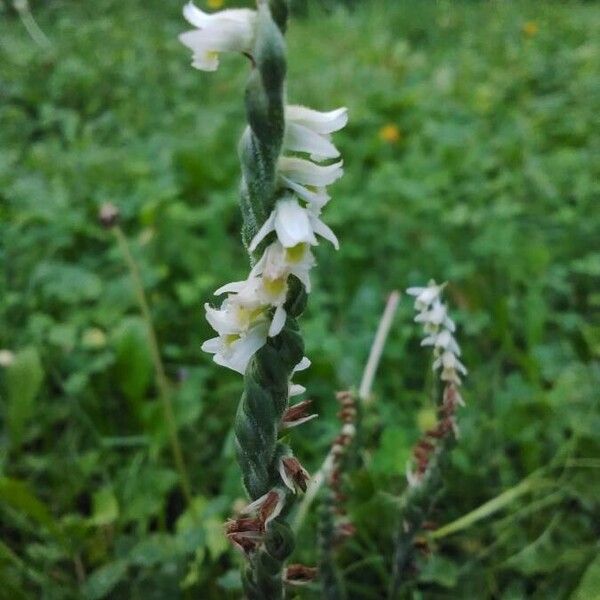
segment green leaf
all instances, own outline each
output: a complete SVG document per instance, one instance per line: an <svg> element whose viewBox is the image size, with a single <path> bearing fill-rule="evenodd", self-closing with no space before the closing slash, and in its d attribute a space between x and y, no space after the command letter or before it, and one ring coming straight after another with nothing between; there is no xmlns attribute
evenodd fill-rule
<svg viewBox="0 0 600 600"><path fill-rule="evenodd" d="M427 583L434 583L446 588L451 588L456 585L458 577L458 568L455 563L447 559L437 555L433 555L427 561L419 576L419 581Z"/></svg>
<svg viewBox="0 0 600 600"><path fill-rule="evenodd" d="M82 589L83 596L88 600L99 600L107 596L124 577L127 571L127 561L121 560L104 565L92 573L85 583Z"/></svg>
<svg viewBox="0 0 600 600"><path fill-rule="evenodd" d="M134 317L125 320L116 336L116 362L115 366L118 385L125 396L134 403L139 401L144 397L152 379L153 367L149 347L148 334L145 322L140 318Z"/></svg>
<svg viewBox="0 0 600 600"><path fill-rule="evenodd" d="M7 408L7 423L12 444L17 447L21 442L27 421L33 416L35 409L35 402L44 378L44 374L38 353L35 348L26 348L16 355L13 363L6 370Z"/></svg>
<svg viewBox="0 0 600 600"><path fill-rule="evenodd" d="M388 427L383 433L380 446L374 455L372 464L373 470L379 473L389 475L397 475L404 472L410 455L411 447L405 430L397 427Z"/></svg>
<svg viewBox="0 0 600 600"><path fill-rule="evenodd" d="M0 478L0 500L9 505L14 509L22 513L39 524L46 527L54 533L58 535L59 531L53 517L46 505L33 495L26 484L20 481L4 477Z"/></svg>
<svg viewBox="0 0 600 600"><path fill-rule="evenodd" d="M111 487L104 487L94 494L92 499L93 511L90 523L97 526L103 525L107 525L116 521L119 515L119 509L118 502Z"/></svg>
<svg viewBox="0 0 600 600"><path fill-rule="evenodd" d="M600 554L598 554L588 566L576 589L570 597L570 600L600 600Z"/></svg>

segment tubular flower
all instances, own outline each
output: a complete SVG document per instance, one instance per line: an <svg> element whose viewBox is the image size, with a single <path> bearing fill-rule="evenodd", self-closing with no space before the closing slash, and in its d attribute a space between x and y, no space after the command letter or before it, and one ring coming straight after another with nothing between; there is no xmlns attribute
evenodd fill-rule
<svg viewBox="0 0 600 600"><path fill-rule="evenodd" d="M322 236L333 244L335 248L339 249L339 243L333 231L319 218L319 214L309 207L305 208L300 205L297 199L291 197L287 197L278 201L274 210L251 242L249 250L254 251L263 239L274 230L282 247L291 248L301 244L317 245L316 235Z"/></svg>
<svg viewBox="0 0 600 600"><path fill-rule="evenodd" d="M243 374L251 357L265 343L269 330L267 315L268 306L262 301L260 294L260 287L255 281L231 283L217 290L217 294L231 292L223 302L220 309L216 309L205 303L206 317L209 323L218 334L217 337L208 340L201 346L204 351L214 354L213 360L218 364L232 369Z"/></svg>
<svg viewBox="0 0 600 600"><path fill-rule="evenodd" d="M308 243L302 243L286 248L278 240L267 247L263 255L252 270L249 277L257 277L261 274L264 279L275 281L281 278L286 278L290 274L295 276L302 282L305 287L307 292L311 292L310 270L315 264L315 260Z"/></svg>
<svg viewBox="0 0 600 600"><path fill-rule="evenodd" d="M347 109L343 107L329 112L320 112L301 106L290 105L286 107L286 133L283 147L287 150L309 154L312 160L318 161L340 157L340 153L331 141L330 134L341 129L346 125L348 118Z"/></svg>
<svg viewBox="0 0 600 600"><path fill-rule="evenodd" d="M217 70L219 63L219 53L227 51L249 54L254 42L256 23L256 12L249 9L235 9L225 10L210 14L204 12L190 2L184 6L183 14L187 21L197 28L179 35L179 40L193 52L192 66L200 70L211 71Z"/></svg>

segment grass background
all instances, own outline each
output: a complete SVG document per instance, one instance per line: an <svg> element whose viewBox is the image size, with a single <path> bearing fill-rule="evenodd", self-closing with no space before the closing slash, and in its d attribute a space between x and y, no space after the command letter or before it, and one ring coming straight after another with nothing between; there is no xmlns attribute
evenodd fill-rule
<svg viewBox="0 0 600 600"><path fill-rule="evenodd" d="M309 307L301 322L313 368L301 376L322 417L294 433L293 445L310 470L318 467L337 430L333 392L357 384L387 292L434 279L447 281L468 369L461 431L434 519L447 524L516 486L519 493L497 511L434 542L430 557L419 556L404 593L410 598L568 598L590 600L600 597L599 524L600 414L598 408L600 337L600 161L600 8L596 3L520 2L362 2L352 10L330 4L294 18L289 33L289 100L322 109L348 105L351 123L336 138L345 160L346 175L335 187L324 217L343 242L339 253L321 244ZM1 367L0 598L239 598L238 557L222 537L222 523L243 495L233 454L231 426L241 388L241 378L214 366L199 347L210 334L201 308L218 285L244 277L248 263L239 240L237 139L244 125L242 91L248 68L243 59L227 55L216 75L195 72L176 36L186 26L175 1L49 0L31 5L53 48L37 47L5 2L0 17L0 346L17 354L11 367ZM364 420L363 467L350 478L350 513L360 532L339 555L352 598L382 598L388 583L398 498L405 488L404 469L412 445L434 416L426 391L428 356L421 350L409 300L403 299L375 384L376 400ZM193 522L179 490L147 345L128 274L114 238L96 223L99 206L108 200L118 205L147 289L169 378L176 384L175 414L201 522ZM294 560L316 563L314 514L302 531ZM298 598L319 598L318 591L308 588Z"/></svg>

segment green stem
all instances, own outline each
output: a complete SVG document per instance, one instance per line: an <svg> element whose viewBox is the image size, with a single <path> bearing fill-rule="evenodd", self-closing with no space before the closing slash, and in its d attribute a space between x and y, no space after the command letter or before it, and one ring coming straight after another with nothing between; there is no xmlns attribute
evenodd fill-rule
<svg viewBox="0 0 600 600"><path fill-rule="evenodd" d="M470 512L456 520L436 530L429 535L433 539L439 539L465 529L500 510L510 504L518 498L528 493L541 488L554 485L552 482L539 478L536 473L535 477L528 477L515 486L506 490L497 496Z"/></svg>
<svg viewBox="0 0 600 600"><path fill-rule="evenodd" d="M141 275L137 264L131 252L127 238L121 228L117 225L112 228L126 264L129 271L139 309L147 329L149 346L152 361L154 367L157 385L167 426L173 459L179 475L181 489L187 503L191 507L193 498L188 476L178 435L172 402L170 386L164 367L154 326Z"/></svg>

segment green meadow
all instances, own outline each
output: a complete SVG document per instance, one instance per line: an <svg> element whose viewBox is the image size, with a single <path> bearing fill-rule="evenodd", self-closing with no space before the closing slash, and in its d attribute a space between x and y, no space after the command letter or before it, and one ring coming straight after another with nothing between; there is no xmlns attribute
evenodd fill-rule
<svg viewBox="0 0 600 600"><path fill-rule="evenodd" d="M600 595L600 6L595 2L362 1L299 4L288 31L288 100L323 110L347 105L351 120L334 138L343 156L345 176L333 186L324 217L341 241L337 253L325 242L316 247L313 289L300 325L312 367L298 376L320 417L289 433L295 451L311 474L318 469L340 428L335 391L357 388L388 293L433 280L443 283L468 372L462 388L466 406L458 411L460 435L444 467L429 530L416 550L400 596L407 599L596 600ZM175 0L32 0L31 12L49 42L31 36L11 2L0 1L0 599L240 599L239 569L244 559L224 537L223 523L245 500L235 456L232 425L242 388L240 376L215 365L199 347L213 334L202 308L220 285L246 277L249 261L240 240L238 139L245 125L243 90L250 66L243 56L223 55L217 73L196 72L177 36L188 27ZM348 513L358 532L336 553L350 599L385 599L412 446L436 418L430 396L431 362L414 317L413 300L403 293L373 385L373 400L362 408L359 441L345 485ZM155 368L153 348L132 280L131 264L144 287L172 399L175 427L193 496L191 506L181 491ZM317 565L319 497L301 527L292 562ZM109 201L120 209L121 239L98 222L99 208ZM294 590L289 598L321 599L318 583Z"/></svg>

